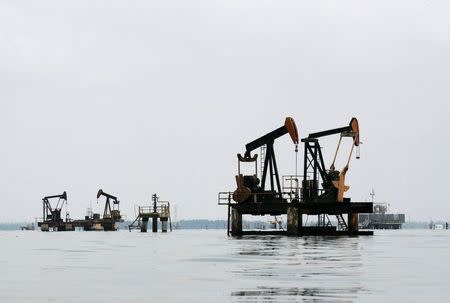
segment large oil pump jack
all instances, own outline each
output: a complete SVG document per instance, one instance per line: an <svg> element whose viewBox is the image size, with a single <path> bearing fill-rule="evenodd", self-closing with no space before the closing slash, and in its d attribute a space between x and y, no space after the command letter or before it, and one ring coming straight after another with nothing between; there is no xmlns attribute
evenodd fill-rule
<svg viewBox="0 0 450 303"><path fill-rule="evenodd" d="M64 220L61 216L61 213L64 205L67 204L67 193L64 191L62 194L58 195L45 196L42 200L43 208L43 215L42 222L38 222L38 226L41 227L41 231L47 231L51 230L56 231L60 231L73 230L73 226L70 222L68 212ZM59 199L53 208L50 201L54 199Z"/></svg>
<svg viewBox="0 0 450 303"><path fill-rule="evenodd" d="M302 192L301 200L298 207L299 213L299 232L300 234L312 231L319 234L326 234L327 230L331 234L343 233L354 234L372 234L369 232L358 232L358 213L372 212L372 203L367 203L359 202L351 203L351 198L344 198L344 193L350 188L345 183L346 174L349 169L349 164L355 148L359 148L360 142L360 137L359 124L357 118L352 118L348 126L327 130L309 134L308 137L301 140L304 144L304 167L301 194ZM333 135L340 134L339 140L331 166L327 170L322 153L322 148L319 142L319 138ZM345 165L340 171L335 168L335 162L341 146L342 140L346 137L352 138L352 144L350 152ZM318 223L317 227L312 229L302 226L302 214L313 214L318 215ZM330 221L327 215L336 215L339 230L332 226ZM348 214L347 223L343 216L344 213ZM359 160L359 153L357 150L357 157ZM318 186L321 179L321 187Z"/></svg>

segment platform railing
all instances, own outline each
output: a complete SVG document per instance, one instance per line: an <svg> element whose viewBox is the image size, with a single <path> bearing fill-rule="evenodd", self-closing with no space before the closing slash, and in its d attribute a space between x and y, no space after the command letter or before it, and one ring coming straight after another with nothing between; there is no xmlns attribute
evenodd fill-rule
<svg viewBox="0 0 450 303"><path fill-rule="evenodd" d="M166 217L170 216L170 203L168 202L158 202L157 206L156 206L156 213L157 213L162 217ZM154 213L155 211L155 210L154 206L139 206L138 209L139 214L147 214Z"/></svg>
<svg viewBox="0 0 450 303"><path fill-rule="evenodd" d="M265 198L267 197L271 197L271 201L272 200L283 202L288 201L286 202L291 202L293 201L293 197L292 193L287 192L283 192L280 198L279 194L275 194L275 196L279 196L274 198L273 199L274 193L268 192L264 192L266 193L252 193L249 198L248 201L252 201L256 203L264 202ZM234 201L233 198L233 192L219 192L218 195L218 205L227 205L238 204L238 202Z"/></svg>
<svg viewBox="0 0 450 303"><path fill-rule="evenodd" d="M302 192L302 182L305 176L301 175L283 175L282 178L282 196L279 200L287 200L288 202L297 201L303 201ZM233 192L219 192L218 197L218 205L228 205L238 203L233 200ZM252 200L256 202L261 201L261 196L266 195L273 195L273 193L252 193ZM324 191L322 188L317 188L317 196L320 196ZM308 180L312 178L308 173L307 178Z"/></svg>
<svg viewBox="0 0 450 303"><path fill-rule="evenodd" d="M286 176L282 176L283 192L287 193L292 201L292 199L296 199L298 200L301 194L301 184L303 179L303 175L284 175Z"/></svg>

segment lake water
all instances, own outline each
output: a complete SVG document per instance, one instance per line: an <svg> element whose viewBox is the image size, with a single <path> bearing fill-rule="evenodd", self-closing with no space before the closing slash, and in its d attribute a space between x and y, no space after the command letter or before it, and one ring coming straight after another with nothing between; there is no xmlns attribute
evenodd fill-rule
<svg viewBox="0 0 450 303"><path fill-rule="evenodd" d="M1 251L0 256L0 302L235 302L450 302L450 231L411 230L391 231L376 231L374 236L352 237L316 237L292 238L273 236L250 236L240 239L228 238L224 230L176 230L172 233L158 234L122 231L118 232L82 232L46 233L31 231L0 232Z"/></svg>

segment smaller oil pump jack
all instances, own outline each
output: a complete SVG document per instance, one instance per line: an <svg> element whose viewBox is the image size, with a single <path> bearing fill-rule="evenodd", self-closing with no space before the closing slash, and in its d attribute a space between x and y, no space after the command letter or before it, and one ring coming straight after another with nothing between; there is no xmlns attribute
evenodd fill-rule
<svg viewBox="0 0 450 303"><path fill-rule="evenodd" d="M67 204L67 193L64 191L62 194L58 195L45 196L42 200L43 206L43 215L42 222L38 222L38 226L41 227L41 231L47 231L51 230L56 231L62 231L73 230L73 226L70 223L69 215L66 211L66 216L64 220L61 216L61 213L64 205ZM52 207L50 200L54 199L58 199L55 207Z"/></svg>
<svg viewBox="0 0 450 303"><path fill-rule="evenodd" d="M120 220L121 218L119 207L120 201L114 196L110 194L106 193L101 189L100 189L97 194L97 199L98 199L102 196L106 197L106 199L103 216L104 219L110 218ZM111 208L111 201L112 200L113 205Z"/></svg>
<svg viewBox="0 0 450 303"><path fill-rule="evenodd" d="M100 221L104 231L112 231L117 230L116 222L122 222L122 217L120 213L119 207L120 201L114 196L105 192L101 188L97 194L97 201L102 195L106 198L104 210L103 217ZM112 206L110 205L112 201Z"/></svg>

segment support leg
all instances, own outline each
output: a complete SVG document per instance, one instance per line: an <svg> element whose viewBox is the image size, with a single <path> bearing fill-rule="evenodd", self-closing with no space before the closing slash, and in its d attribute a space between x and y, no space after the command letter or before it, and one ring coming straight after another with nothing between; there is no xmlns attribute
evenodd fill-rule
<svg viewBox="0 0 450 303"><path fill-rule="evenodd" d="M154 217L152 219L152 232L154 232L154 233L158 231L158 224L157 219L158 218Z"/></svg>
<svg viewBox="0 0 450 303"><path fill-rule="evenodd" d="M240 211L236 209L233 208L231 214L232 219L231 226L232 224L231 232L232 236L238 236L242 235L242 215Z"/></svg>
<svg viewBox="0 0 450 303"><path fill-rule="evenodd" d="M348 214L348 228L349 232L354 232L359 230L358 223L358 214L356 213L352 213L354 214Z"/></svg>
<svg viewBox="0 0 450 303"><path fill-rule="evenodd" d="M297 235L300 236L302 234L303 230L303 215L299 210L298 215L298 224Z"/></svg>
<svg viewBox="0 0 450 303"><path fill-rule="evenodd" d="M167 232L168 228L168 218L162 218L160 219L161 223L161 231L163 232Z"/></svg>
<svg viewBox="0 0 450 303"><path fill-rule="evenodd" d="M297 236L298 232L299 220L298 213L298 209L294 207L288 207L287 210L287 235L290 236Z"/></svg>
<svg viewBox="0 0 450 303"><path fill-rule="evenodd" d="M141 232L147 233L145 232L147 232L148 222L149 219L147 218L142 218L141 225Z"/></svg>

